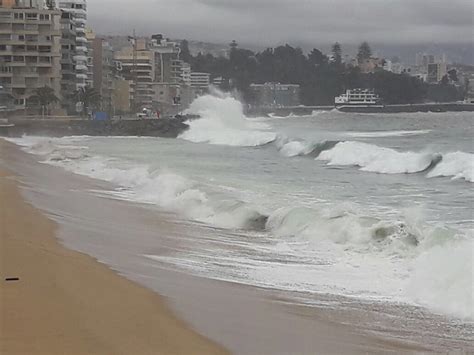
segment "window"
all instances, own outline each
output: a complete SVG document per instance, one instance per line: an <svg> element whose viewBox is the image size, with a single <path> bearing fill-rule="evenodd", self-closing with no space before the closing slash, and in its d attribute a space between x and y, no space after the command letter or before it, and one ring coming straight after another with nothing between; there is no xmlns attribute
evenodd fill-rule
<svg viewBox="0 0 474 355"><path fill-rule="evenodd" d="M44 20L48 21L50 19L50 15L48 14L40 14L39 18L41 19L39 20L46 21Z"/></svg>
<svg viewBox="0 0 474 355"><path fill-rule="evenodd" d="M24 19L24 13L15 13L14 15L14 19Z"/></svg>
<svg viewBox="0 0 474 355"><path fill-rule="evenodd" d="M38 14L36 13L27 13L26 15L26 19L29 20L37 20L38 18Z"/></svg>

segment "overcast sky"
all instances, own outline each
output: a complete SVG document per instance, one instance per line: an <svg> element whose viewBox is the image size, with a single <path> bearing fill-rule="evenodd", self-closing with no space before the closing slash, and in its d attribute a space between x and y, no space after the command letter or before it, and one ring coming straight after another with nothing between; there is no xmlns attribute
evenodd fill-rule
<svg viewBox="0 0 474 355"><path fill-rule="evenodd" d="M401 44L432 43L471 43L473 36L473 0L468 0L88 0L89 25L99 34L129 34L135 27L139 35L148 35L154 33L161 33L170 38L189 39L220 43L228 43L232 38L241 43L263 46L271 46L285 42L312 45L323 45L337 41L349 44L366 40L372 43Z"/></svg>

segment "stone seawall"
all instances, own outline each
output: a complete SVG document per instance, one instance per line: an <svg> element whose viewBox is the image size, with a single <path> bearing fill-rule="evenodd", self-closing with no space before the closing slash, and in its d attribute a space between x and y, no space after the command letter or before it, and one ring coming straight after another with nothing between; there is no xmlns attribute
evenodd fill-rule
<svg viewBox="0 0 474 355"><path fill-rule="evenodd" d="M31 135L57 137L78 135L99 136L145 136L175 138L189 127L184 122L186 118L181 118L144 119L132 120L110 120L104 121L72 119L74 120L62 119L9 119L9 126L0 127L0 135L14 137L25 135Z"/></svg>
<svg viewBox="0 0 474 355"><path fill-rule="evenodd" d="M474 111L474 104L454 103L430 103L426 104L407 104L393 105L357 107L355 106L337 109L342 112L365 113L404 113L427 112L470 112ZM334 106L296 106L292 107L266 108L254 108L246 113L252 116L267 116L270 114L283 117L291 115L295 115L299 116L306 115L311 115L313 111L330 111L337 108Z"/></svg>

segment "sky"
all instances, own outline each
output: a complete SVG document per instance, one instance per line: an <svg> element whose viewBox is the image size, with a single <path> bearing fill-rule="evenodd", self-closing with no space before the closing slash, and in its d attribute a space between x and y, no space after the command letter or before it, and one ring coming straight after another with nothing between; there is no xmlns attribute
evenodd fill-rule
<svg viewBox="0 0 474 355"><path fill-rule="evenodd" d="M365 40L371 43L398 44L441 43L470 45L473 37L473 20L474 2L470 0L88 0L89 25L99 34L130 34L135 27L138 35L149 35L155 33L161 33L170 38L197 40L216 43L227 43L233 39L245 44L265 47L286 43L294 43L306 45L325 45L337 41L347 44L355 44Z"/></svg>

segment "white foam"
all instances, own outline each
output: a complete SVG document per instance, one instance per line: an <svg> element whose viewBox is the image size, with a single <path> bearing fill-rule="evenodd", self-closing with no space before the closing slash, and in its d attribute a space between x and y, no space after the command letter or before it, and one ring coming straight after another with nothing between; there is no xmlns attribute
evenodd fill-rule
<svg viewBox="0 0 474 355"><path fill-rule="evenodd" d="M394 131L381 131L359 132L346 132L345 135L347 136L361 138L374 138L393 137L410 136L421 135L426 134L430 132L430 130L398 130Z"/></svg>
<svg viewBox="0 0 474 355"><path fill-rule="evenodd" d="M461 152L451 152L443 155L443 159L433 170L428 173L428 177L436 177L443 176L452 177L452 179L464 179L470 182L474 182L474 154L472 154Z"/></svg>
<svg viewBox="0 0 474 355"><path fill-rule="evenodd" d="M328 165L348 165L359 166L364 171L389 174L406 173L413 173L420 172L428 168L437 155L430 153L400 152L395 150L361 142L348 141L338 143L334 148L322 152L316 159L328 161Z"/></svg>
<svg viewBox="0 0 474 355"><path fill-rule="evenodd" d="M244 115L242 105L239 101L232 97L221 93L220 95L207 95L197 98L185 113L198 114L201 118L186 122L191 127L178 137L192 142L236 146L257 146L266 144L276 139L276 134L268 130L268 126L261 122L254 120L250 120Z"/></svg>
<svg viewBox="0 0 474 355"><path fill-rule="evenodd" d="M438 313L450 315L463 319L474 320L474 242L468 239L460 241L453 241L432 247L421 254L414 260L408 284L405 290L407 296L416 303L424 306Z"/></svg>
<svg viewBox="0 0 474 355"><path fill-rule="evenodd" d="M283 156L290 157L309 154L312 150L313 149L313 145L300 141L291 141L287 143L286 143L281 147L280 152Z"/></svg>

